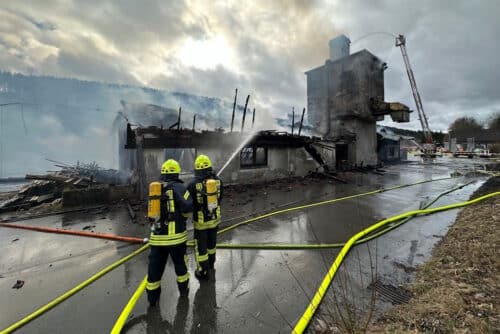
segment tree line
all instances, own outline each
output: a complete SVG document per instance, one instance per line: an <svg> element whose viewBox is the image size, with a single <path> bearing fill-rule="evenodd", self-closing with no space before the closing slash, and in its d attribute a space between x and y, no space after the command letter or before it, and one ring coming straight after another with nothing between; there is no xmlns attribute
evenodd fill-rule
<svg viewBox="0 0 500 334"><path fill-rule="evenodd" d="M493 129L500 130L500 110L491 115L485 123L480 123L476 118L472 117L462 117L458 118L449 125L448 132L473 131L479 131L487 129Z"/></svg>

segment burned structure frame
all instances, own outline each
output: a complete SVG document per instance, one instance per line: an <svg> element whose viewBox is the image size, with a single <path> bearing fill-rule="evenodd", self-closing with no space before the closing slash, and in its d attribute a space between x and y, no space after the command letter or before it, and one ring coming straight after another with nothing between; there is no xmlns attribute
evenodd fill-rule
<svg viewBox="0 0 500 334"><path fill-rule="evenodd" d="M238 148L244 138L249 137L250 133L215 131L196 131L189 129L163 128L154 126L146 127L137 127L127 124L125 139L120 154L128 156L128 168L137 174L141 195L146 192L147 184L158 177L159 167L166 158L176 158L180 162L184 177L188 178L192 175L194 156L202 153L210 156L216 170L220 168ZM270 131L260 131L253 136L236 155L222 175L226 183L250 183L269 180L291 176L302 176L312 171L317 171L320 167L324 171L332 170L323 154L325 150L334 150L331 146L325 144L322 138L290 134L286 132Z"/></svg>

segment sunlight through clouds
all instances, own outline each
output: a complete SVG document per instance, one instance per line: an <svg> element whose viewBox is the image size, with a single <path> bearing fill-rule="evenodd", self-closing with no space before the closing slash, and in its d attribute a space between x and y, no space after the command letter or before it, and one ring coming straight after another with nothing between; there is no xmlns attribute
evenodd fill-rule
<svg viewBox="0 0 500 334"><path fill-rule="evenodd" d="M176 57L186 66L190 66L204 70L214 69L218 64L230 68L234 68L234 57L230 47L225 39L221 36L215 36L217 37L203 40L195 40L190 38L185 41L176 54Z"/></svg>

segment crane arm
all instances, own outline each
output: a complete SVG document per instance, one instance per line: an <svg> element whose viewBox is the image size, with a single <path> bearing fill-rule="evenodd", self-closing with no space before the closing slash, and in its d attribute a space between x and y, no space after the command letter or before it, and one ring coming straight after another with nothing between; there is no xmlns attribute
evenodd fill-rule
<svg viewBox="0 0 500 334"><path fill-rule="evenodd" d="M403 58L410 83L413 95L417 109L420 121L424 135L425 142L432 145L432 135L429 127L427 118L425 113L423 107L420 95L418 91L417 86L413 72L410 63L406 48L406 38L402 35L398 35L396 38L396 46L400 48Z"/></svg>

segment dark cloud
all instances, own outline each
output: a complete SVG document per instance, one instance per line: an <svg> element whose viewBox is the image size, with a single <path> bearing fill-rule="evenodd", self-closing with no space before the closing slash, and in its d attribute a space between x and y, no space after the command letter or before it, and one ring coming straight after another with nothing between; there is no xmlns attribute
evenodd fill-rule
<svg viewBox="0 0 500 334"><path fill-rule="evenodd" d="M396 7L393 1L350 1L348 5L349 12L353 14L345 26L354 40L373 31L380 31L406 35L408 52L431 127L438 130L446 130L450 122L456 117L467 115L474 116L481 120L486 119L488 114L500 106L500 95L495 83L499 78L500 58L496 56L500 51L500 45L493 42L500 33L500 25L497 18L500 12L497 1L474 2L473 1L401 1ZM399 49L394 47L394 40L385 35L375 35L352 44L352 51L365 47L389 63L389 68L386 72L386 94L389 99L402 101L414 108L413 99ZM415 114L412 122L404 126L418 128L419 124ZM340 14L346 14L343 6L339 6ZM358 14L354 14L358 8Z"/></svg>
<svg viewBox="0 0 500 334"><path fill-rule="evenodd" d="M193 67L176 67L174 72L169 75L160 74L152 79L151 84L157 87L163 87L170 91L191 92L196 91L198 95L205 96L219 96L225 93L224 98L230 100L235 87L235 82L244 82L247 80L221 66L217 66L215 69L203 70Z"/></svg>
<svg viewBox="0 0 500 334"><path fill-rule="evenodd" d="M500 34L499 7L496 1L471 2L466 0L420 1L361 0L341 1L314 0L277 1L259 0L244 3L228 1L101 1L94 0L75 2L47 1L13 1L0 4L0 62L4 69L104 81L153 86L159 88L230 99L236 86L243 95L249 93L257 107L279 115L289 112L292 106L300 110L306 103L305 71L323 64L328 55L327 40L342 32L353 40L352 51L366 48L388 63L389 68L386 72L386 99L400 101L414 107L413 100L401 55L390 35L375 35L359 40L364 35L377 31L406 34L408 50L426 110L433 128L444 130L452 118L467 114L486 119L489 111L500 109L500 97L497 86L500 66L500 45L495 42ZM188 40L207 41L219 36L226 42L232 61L228 63L218 63L206 69L178 58L179 52ZM406 127L419 128L415 113L412 120Z"/></svg>

